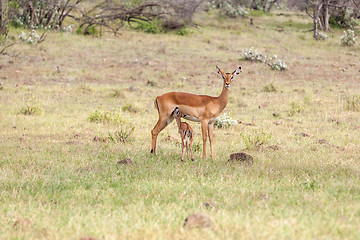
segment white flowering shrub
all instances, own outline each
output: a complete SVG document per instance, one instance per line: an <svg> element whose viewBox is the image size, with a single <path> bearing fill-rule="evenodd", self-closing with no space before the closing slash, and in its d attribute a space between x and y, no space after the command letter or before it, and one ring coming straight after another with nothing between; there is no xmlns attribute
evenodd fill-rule
<svg viewBox="0 0 360 240"><path fill-rule="evenodd" d="M318 40L325 40L329 37L324 33L322 32L318 32Z"/></svg>
<svg viewBox="0 0 360 240"><path fill-rule="evenodd" d="M215 9L219 9L221 13L229 17L235 18L240 17L246 17L248 14L248 12L242 7L238 4L235 3L235 5L232 1L212 0L208 2L208 7L211 8Z"/></svg>
<svg viewBox="0 0 360 240"><path fill-rule="evenodd" d="M284 70L288 70L288 67L285 62L284 62L280 59L276 56L278 55L273 55L272 57L267 60L267 64L274 70L282 71Z"/></svg>
<svg viewBox="0 0 360 240"><path fill-rule="evenodd" d="M18 37L21 41L26 42L30 44L34 44L38 42L39 42L40 38L41 37L37 34L36 30L31 30L28 37L25 32L22 32Z"/></svg>
<svg viewBox="0 0 360 240"><path fill-rule="evenodd" d="M221 128L230 128L228 127L236 125L239 123L235 120L234 120L225 113L217 119L214 124L216 127Z"/></svg>
<svg viewBox="0 0 360 240"><path fill-rule="evenodd" d="M223 4L223 9L226 15L230 17L236 18L237 17L244 17L248 15L248 13L245 9L240 6L234 7L236 6L233 6L227 2L225 1Z"/></svg>
<svg viewBox="0 0 360 240"><path fill-rule="evenodd" d="M243 50L243 56L245 60L252 61L262 62L266 62L266 56L264 55L256 49L255 50L252 46L251 48Z"/></svg>
<svg viewBox="0 0 360 240"><path fill-rule="evenodd" d="M285 62L284 62L276 56L278 55L273 55L272 57L268 57L252 47L251 48L243 50L242 53L244 60L259 62L264 63L268 65L274 70L283 71L283 70L287 70L289 69Z"/></svg>
<svg viewBox="0 0 360 240"><path fill-rule="evenodd" d="M345 33L342 35L340 41L341 39L341 45L347 46L351 46L355 44L356 42L357 37L355 35L354 31L350 29L347 30L343 32Z"/></svg>

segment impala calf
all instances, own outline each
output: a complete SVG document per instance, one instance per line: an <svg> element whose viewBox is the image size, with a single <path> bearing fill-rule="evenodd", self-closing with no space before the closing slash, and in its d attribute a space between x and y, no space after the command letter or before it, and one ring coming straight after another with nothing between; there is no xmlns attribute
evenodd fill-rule
<svg viewBox="0 0 360 240"><path fill-rule="evenodd" d="M176 108L173 114L173 116L176 120L178 127L178 131L181 137L182 145L182 150L181 161L185 161L183 160L184 156L185 148L186 147L187 154L187 158L189 158L188 149L188 145L189 145L191 156L191 160L193 160L192 148L193 136L193 131L191 127L188 123L185 122L181 122L181 117L183 117L185 116L181 113L180 112L178 108Z"/></svg>
<svg viewBox="0 0 360 240"><path fill-rule="evenodd" d="M226 106L229 98L230 88L232 80L235 75L239 74L241 67L239 67L231 73L224 73L220 68L216 67L218 73L223 77L223 86L221 94L217 97L215 97L204 95L197 95L181 92L169 92L157 97L154 102L159 115L159 119L151 132L152 134L152 146L151 153L156 153L156 143L158 134L169 124L174 120L173 113L176 108L183 114L185 119L198 122L201 122L202 135L203 139L203 157L206 158L206 146L207 136L209 135L211 154L212 158L214 158L213 143L213 127L217 117L219 116Z"/></svg>

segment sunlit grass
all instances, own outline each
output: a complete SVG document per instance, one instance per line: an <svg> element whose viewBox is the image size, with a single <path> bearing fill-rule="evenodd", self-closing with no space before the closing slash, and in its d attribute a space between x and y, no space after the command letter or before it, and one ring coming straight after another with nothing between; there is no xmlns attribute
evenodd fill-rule
<svg viewBox="0 0 360 240"><path fill-rule="evenodd" d="M192 34L181 36L161 34L157 35L124 31L117 37L90 38L74 34L50 33L47 40L38 46L16 45L13 49L14 54L5 56L0 59L3 90L0 90L0 212L0 231L5 239L78 239L85 236L93 236L100 239L240 239L357 239L360 233L359 164L359 112L357 107L359 92L358 61L357 46L346 48L340 46L340 33L334 32L334 36L323 42L314 41L310 34L302 31L311 20L291 15L280 16L254 15L255 23L265 27L259 28L248 26L248 19L215 21L209 17ZM224 113L240 124L224 128L215 128L215 159L201 159L202 143L199 123L189 122L195 131L194 148L195 161L180 162L181 149L180 142L170 136L177 135L177 125L173 123L158 136L158 156L150 155L151 136L150 132L157 120L157 112L154 106L154 97L169 91L182 91L215 96L221 93L222 79L216 72L216 64L228 73L241 65L243 70L233 81L229 102ZM276 54L289 65L289 71L273 71L266 65L243 61L240 51L252 46L267 54ZM202 213L212 218L214 225L212 229L187 231L182 228L185 219L190 213ZM123 123L135 127L127 141L98 141L96 137L107 137L122 129L118 125ZM254 164L250 167L227 163L230 153L244 151L254 157ZM21 114L21 109L32 104L42 109L38 114ZM290 31L274 31L270 18L275 18L276 22ZM116 162L129 157L135 165L121 165ZM217 207L209 210L202 204L211 200ZM289 24L303 29L296 32Z"/></svg>

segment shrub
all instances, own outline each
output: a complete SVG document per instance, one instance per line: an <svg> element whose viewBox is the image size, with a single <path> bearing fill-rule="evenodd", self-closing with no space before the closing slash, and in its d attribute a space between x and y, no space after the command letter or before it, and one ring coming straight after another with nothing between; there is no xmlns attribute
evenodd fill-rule
<svg viewBox="0 0 360 240"><path fill-rule="evenodd" d="M135 128L134 126L130 125L121 124L120 130L114 132L113 134L109 132L108 135L108 139L113 142L118 143L125 143L129 141L129 138L130 136L133 132Z"/></svg>
<svg viewBox="0 0 360 240"><path fill-rule="evenodd" d="M267 144L271 138L272 136L272 134L266 131L260 130L262 131L255 130L254 133L250 134L247 134L241 133L241 136L244 142L246 149L255 148L259 147L264 144Z"/></svg>
<svg viewBox="0 0 360 240"><path fill-rule="evenodd" d="M125 103L122 108L123 112L124 111L135 113L139 111L138 110L132 103Z"/></svg>
<svg viewBox="0 0 360 240"><path fill-rule="evenodd" d="M288 68L288 67L285 62L284 62L280 59L276 56L278 55L273 55L272 57L267 60L267 64L271 67L271 69L280 71L287 70Z"/></svg>
<svg viewBox="0 0 360 240"><path fill-rule="evenodd" d="M40 37L37 33L36 30L31 30L29 34L29 38L25 32L22 32L18 37L21 41L26 42L30 44L35 44L39 42L41 38Z"/></svg>
<svg viewBox="0 0 360 240"><path fill-rule="evenodd" d="M276 56L278 55L272 55L274 56L268 58L267 56L263 54L259 51L258 50L251 47L251 48L243 50L242 51L243 59L248 61L252 61L264 63L270 66L272 68L271 69L280 71L287 70L288 70L288 67L285 62L284 62Z"/></svg>
<svg viewBox="0 0 360 240"><path fill-rule="evenodd" d="M90 114L88 118L89 121L92 122L106 124L114 124L119 125L124 123L124 121L120 115L120 114L113 112L108 112L100 110L96 110Z"/></svg>
<svg viewBox="0 0 360 240"><path fill-rule="evenodd" d="M347 30L343 32L345 33L341 36L341 45L347 46L351 46L355 44L356 42L357 37L355 35L354 31L350 29Z"/></svg>
<svg viewBox="0 0 360 240"><path fill-rule="evenodd" d="M301 112L303 108L300 104L294 101L290 103L290 107L288 111L288 116L290 117L295 115L296 114Z"/></svg>
<svg viewBox="0 0 360 240"><path fill-rule="evenodd" d="M26 115L39 115L41 113L41 109L38 105L33 103L29 103L22 107L19 113Z"/></svg>
<svg viewBox="0 0 360 240"><path fill-rule="evenodd" d="M263 89L264 92L276 92L277 90L273 82L271 83L269 83L264 86Z"/></svg>
<svg viewBox="0 0 360 240"><path fill-rule="evenodd" d="M228 127L236 125L239 123L235 120L234 120L231 118L225 113L217 119L214 124L216 127L221 128L230 128Z"/></svg>
<svg viewBox="0 0 360 240"><path fill-rule="evenodd" d="M266 56L264 55L256 49L255 50L252 46L251 48L243 50L242 53L245 60L259 62L266 62Z"/></svg>
<svg viewBox="0 0 360 240"><path fill-rule="evenodd" d="M318 40L326 40L328 37L324 32L318 32Z"/></svg>
<svg viewBox="0 0 360 240"><path fill-rule="evenodd" d="M360 95L352 95L354 96L346 97L346 109L353 111L360 111Z"/></svg>
<svg viewBox="0 0 360 240"><path fill-rule="evenodd" d="M231 1L226 1L212 0L207 4L209 4L208 7L211 8L215 9L219 9L221 13L229 17L233 18L242 17L246 17L248 14L248 12L242 7L238 4Z"/></svg>
<svg viewBox="0 0 360 240"><path fill-rule="evenodd" d="M163 27L162 29L161 21L157 19L155 19L151 21L141 21L137 22L137 26L133 28L137 29L135 30L140 30L146 32L146 33L150 33L155 34L163 32Z"/></svg>

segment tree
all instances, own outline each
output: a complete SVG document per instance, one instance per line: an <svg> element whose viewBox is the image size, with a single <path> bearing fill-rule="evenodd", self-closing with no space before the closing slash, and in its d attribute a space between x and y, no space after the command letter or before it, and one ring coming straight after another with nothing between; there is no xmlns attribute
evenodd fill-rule
<svg viewBox="0 0 360 240"><path fill-rule="evenodd" d="M272 8L278 1L279 0L252 0L251 8L252 7L254 9L261 9L265 12L270 12Z"/></svg>
<svg viewBox="0 0 360 240"><path fill-rule="evenodd" d="M7 31L8 17L8 0L0 0L0 35L7 35Z"/></svg>
<svg viewBox="0 0 360 240"><path fill-rule="evenodd" d="M320 11L322 9L323 5L323 1L321 0L316 0L318 1L312 0L307 0L307 2L311 5L312 11L312 15L309 11L308 5L306 8L306 12L313 20L313 29L314 37L317 41L318 39L318 27Z"/></svg>

